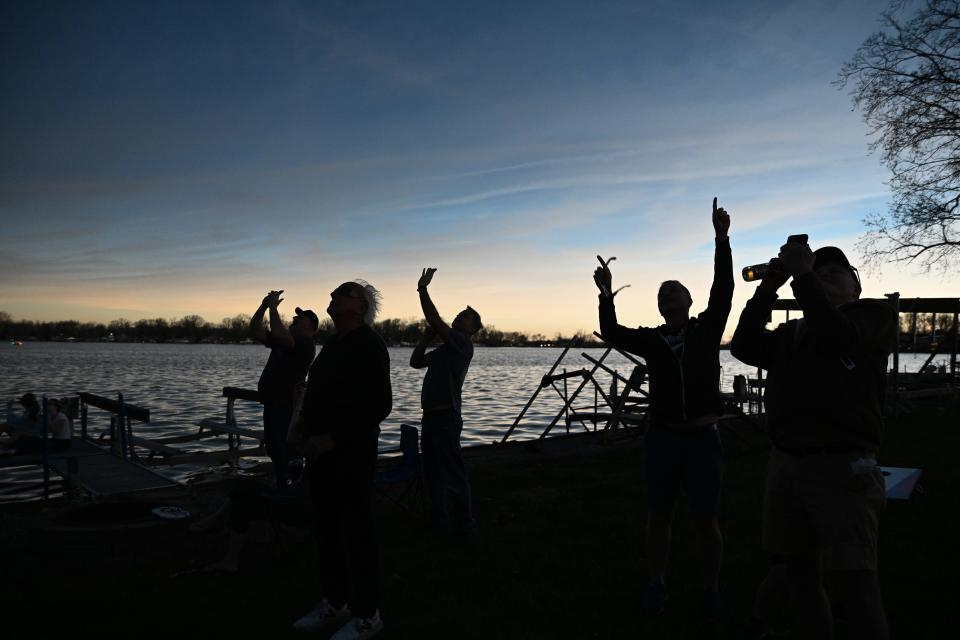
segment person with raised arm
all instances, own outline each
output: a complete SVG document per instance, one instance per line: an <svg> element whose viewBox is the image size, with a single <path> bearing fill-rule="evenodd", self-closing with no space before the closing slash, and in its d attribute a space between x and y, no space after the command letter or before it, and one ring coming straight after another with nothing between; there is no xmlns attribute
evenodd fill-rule
<svg viewBox="0 0 960 640"><path fill-rule="evenodd" d="M681 488L686 492L697 526L702 577L702 612L707 618L716 619L720 614L719 579L723 542L718 520L722 471L721 445L717 422L721 414L719 347L731 306L734 286L732 260L728 234L730 218L714 197L712 219L715 235L714 276L706 310L694 317L690 316L692 298L688 289L675 279L662 282L657 295L658 307L665 323L657 327L628 328L617 323L611 272L607 261L594 271L594 282L600 290L599 315L601 334L609 344L646 359L650 380L649 403L650 426L645 439L644 458L648 508L647 545L650 579L643 602L645 608L655 614L662 611L668 598L664 580L668 559L675 503Z"/></svg>
<svg viewBox="0 0 960 640"><path fill-rule="evenodd" d="M268 292L251 319L249 330L251 338L263 344L270 350L270 355L258 381L258 389L263 407L264 438L267 452L271 460L278 488L284 488L289 485L291 480L289 452L286 443L287 431L292 419L298 385L302 384L315 354L314 337L319 326L318 316L311 310L295 309L296 314L289 327L285 326L279 314L278 308L283 290ZM269 330L263 326L263 318L269 309Z"/></svg>
<svg viewBox="0 0 960 640"><path fill-rule="evenodd" d="M431 299L428 288L437 269L424 268L417 287L427 325L424 335L415 348L409 364L416 369L427 369L423 382L421 397L422 418L421 427L424 479L431 501L431 526L445 527L447 523L447 497L452 496L456 507L455 526L458 533L474 533L475 525L468 475L461 453L460 437L463 425L462 412L462 388L474 351L471 339L482 327L480 315L469 306L459 312L450 326L444 322ZM436 337L443 343L428 353L426 349Z"/></svg>
<svg viewBox="0 0 960 640"><path fill-rule="evenodd" d="M843 606L852 637L882 640L890 637L881 598L877 567L879 513L885 505L885 482L876 458L881 442L887 362L897 337L897 313L886 301L860 299L861 285L856 271L838 247L822 247L813 252L806 243L789 242L783 246L742 313L731 344L731 353L742 362L768 370L765 398L768 429L773 446L768 466L763 507L763 549L783 561L796 621L791 637L828 640L834 636L834 616L822 582L828 571L832 599ZM792 277L793 293L804 317L786 322L772 331L765 329L780 288Z"/></svg>

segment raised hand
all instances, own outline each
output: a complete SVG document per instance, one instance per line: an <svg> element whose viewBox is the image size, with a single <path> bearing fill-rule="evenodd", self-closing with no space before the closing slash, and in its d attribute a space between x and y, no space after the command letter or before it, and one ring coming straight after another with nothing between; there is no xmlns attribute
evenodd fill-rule
<svg viewBox="0 0 960 640"><path fill-rule="evenodd" d="M599 254L597 258L601 265L601 267L596 268L594 274L594 281L598 288L604 295L609 296L611 295L612 285L612 274L608 265L615 257L609 258L611 259L605 262Z"/></svg>
<svg viewBox="0 0 960 640"><path fill-rule="evenodd" d="M773 258L769 263L769 268L761 280L759 288L771 293L776 293L786 282L791 275L786 271L782 262L779 258Z"/></svg>
<svg viewBox="0 0 960 640"><path fill-rule="evenodd" d="M263 300L263 304L268 307L276 307L284 300L279 296L283 293L283 289L278 291L271 291L265 296Z"/></svg>
<svg viewBox="0 0 960 640"><path fill-rule="evenodd" d="M418 282L418 290L422 289L426 289L432 281L433 276L437 270L436 268L425 268L422 270L422 274Z"/></svg>
<svg viewBox="0 0 960 640"><path fill-rule="evenodd" d="M730 226L730 217L726 210L717 206L717 198L713 197L713 204L712 220L716 235L719 238L726 237Z"/></svg>
<svg viewBox="0 0 960 640"><path fill-rule="evenodd" d="M797 242L790 242L781 246L779 258L782 263L785 270L790 276L797 277L806 273L812 271L815 258L812 251L808 245Z"/></svg>

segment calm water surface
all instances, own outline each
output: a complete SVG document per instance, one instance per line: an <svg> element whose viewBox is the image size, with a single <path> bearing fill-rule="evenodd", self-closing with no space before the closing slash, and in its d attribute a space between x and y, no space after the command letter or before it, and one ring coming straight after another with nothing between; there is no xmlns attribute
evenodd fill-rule
<svg viewBox="0 0 960 640"><path fill-rule="evenodd" d="M0 344L0 399L14 398L27 391L60 397L82 391L113 397L121 391L126 401L150 409L151 424L134 424L135 434L145 437L158 437L195 432L197 419L224 417L225 401L220 394L224 385L255 389L269 350L257 345L122 344L106 343L27 343L20 347ZM562 351L554 348L477 348L463 389L464 445L481 444L500 439ZM424 372L408 367L411 348L390 348L394 402L393 413L382 426L381 448L392 448L398 444L400 423L419 421L419 394ZM557 394L550 388L543 390L512 438L535 438L563 406ZM721 352L722 389L730 391L734 374L756 374L725 351ZM262 423L258 404L237 400L236 413L239 426L257 427ZM572 370L590 366L581 353L599 357L603 350L571 349L558 368ZM109 415L91 408L90 428L95 432L109 427ZM605 362L627 376L633 365L615 352ZM922 354L902 354L900 366L915 371L926 357ZM223 450L225 442L213 440L192 444L190 450ZM593 405L594 392L588 386L576 406ZM610 387L611 375L599 371L598 378L605 389ZM575 379L567 381L571 392L579 381ZM564 430L562 422L554 430L561 434Z"/></svg>

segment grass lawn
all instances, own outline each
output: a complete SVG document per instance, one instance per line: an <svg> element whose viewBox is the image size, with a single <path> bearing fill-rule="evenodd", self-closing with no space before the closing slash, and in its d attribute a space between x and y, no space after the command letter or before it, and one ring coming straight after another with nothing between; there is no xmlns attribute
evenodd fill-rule
<svg viewBox="0 0 960 640"><path fill-rule="evenodd" d="M731 638L750 610L753 594L768 565L759 549L761 500L767 452L725 437L726 462L722 524L726 545L722 585L729 621L711 630L698 619L699 596L695 541L685 505L678 511L668 583L671 599L664 614L651 620L639 607L646 576L643 527L645 506L641 447L628 445L592 447L589 455L550 456L529 452L502 463L477 464L471 474L482 540L477 544L423 530L409 515L385 505L380 521L384 638ZM217 559L224 540L219 535L189 535L182 523L97 541L52 540L28 531L23 524L36 515L21 510L0 514L0 542L4 551L2 592L5 638L59 637L68 632L96 638L117 635L237 638L286 636L291 622L311 607L315 599L312 544L289 539L277 547L267 536L255 536L244 557L243 571L234 576L196 574L173 578L173 574ZM956 602L959 556L954 544L960 489L960 412L932 409L889 421L881 464L923 468L922 491L909 502L890 502L881 524L881 577L888 613L898 638L954 638L960 617Z"/></svg>

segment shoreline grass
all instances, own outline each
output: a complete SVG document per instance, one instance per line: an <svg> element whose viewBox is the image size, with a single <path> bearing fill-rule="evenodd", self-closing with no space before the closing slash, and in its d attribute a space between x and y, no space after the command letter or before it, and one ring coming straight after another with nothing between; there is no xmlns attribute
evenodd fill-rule
<svg viewBox="0 0 960 640"><path fill-rule="evenodd" d="M684 503L678 509L668 581L672 601L662 616L650 620L639 608L646 579L642 447L635 442L589 447L589 453L550 456L526 447L500 461L477 462L472 470L475 505L483 537L478 544L424 530L409 514L385 506L378 523L381 543L383 638L728 638L748 615L755 590L766 571L767 560L759 550L761 502L767 452L727 436L724 440L726 465L722 507L722 527L726 544L722 582L727 621L712 630L698 620L699 582L692 524ZM317 595L313 575L313 541L287 536L278 547L260 527L245 552L241 572L235 575L175 574L216 560L223 547L223 536L188 534L184 523L124 532L109 539L59 540L29 527L47 511L0 510L0 544L7 552L2 590L7 630L18 630L12 637L53 637L63 633L162 635L287 636L290 623L311 607ZM953 603L958 564L954 541L959 503L960 469L953 460L960 448L960 413L954 408L929 409L888 421L882 465L923 467L922 490L908 502L890 502L881 522L880 567L885 603L897 638L949 638L960 617Z"/></svg>

